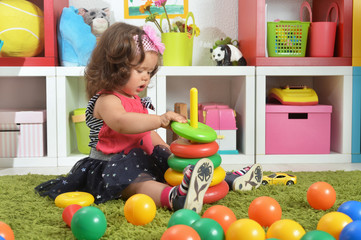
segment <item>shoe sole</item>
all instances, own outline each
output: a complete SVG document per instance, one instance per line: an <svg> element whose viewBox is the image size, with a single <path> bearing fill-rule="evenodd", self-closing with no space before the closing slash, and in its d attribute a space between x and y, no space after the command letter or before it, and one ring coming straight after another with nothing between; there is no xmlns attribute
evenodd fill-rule
<svg viewBox="0 0 361 240"><path fill-rule="evenodd" d="M190 180L187 196L185 201L184 208L192 210L198 213L202 212L203 203L203 199L206 192L212 180L214 171L214 166L211 160L207 159L208 158L203 158L198 161L194 167L192 173Z"/></svg>
<svg viewBox="0 0 361 240"><path fill-rule="evenodd" d="M260 164L254 164L247 173L241 176L236 178L233 183L233 190L252 190L253 188L257 188L261 185L262 181L263 171L262 173L262 168ZM259 173L261 173L261 176L259 176Z"/></svg>

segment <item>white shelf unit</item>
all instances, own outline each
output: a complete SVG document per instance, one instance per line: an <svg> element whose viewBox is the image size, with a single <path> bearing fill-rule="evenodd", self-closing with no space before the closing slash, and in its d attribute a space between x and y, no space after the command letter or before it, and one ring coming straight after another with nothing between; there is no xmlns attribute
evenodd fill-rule
<svg viewBox="0 0 361 240"><path fill-rule="evenodd" d="M161 67L156 76L156 110L158 114L174 110L174 104L179 102L186 103L189 111L190 97L190 89L195 86L198 90L198 102L214 102L226 104L236 111L237 127L237 149L240 154L226 154L222 155L222 164L250 164L254 163L255 149L254 145L255 141L255 67L245 66L247 67L239 67L233 66L229 67L215 66L194 66L190 67ZM167 143L171 143L172 139L171 132L164 129L159 129L158 132L163 139L167 139Z"/></svg>
<svg viewBox="0 0 361 240"><path fill-rule="evenodd" d="M58 139L58 166L71 166L79 160L87 156L87 155L80 153L77 148L77 141L76 137L75 126L71 118L75 109L80 108L86 108L88 101L86 94L86 89L84 75L84 67L56 67L57 81L57 111L58 133L57 137ZM147 90L147 94L154 100L156 97L156 88L154 87L155 78L151 80L149 89ZM155 112L150 111L151 114Z"/></svg>
<svg viewBox="0 0 361 240"><path fill-rule="evenodd" d="M44 167L51 166L57 166L57 134L56 103L57 99L56 84L55 67L0 67L0 108L5 109L21 110L46 109L46 155L43 157L26 157L4 158L0 158L0 167L27 167L40 166Z"/></svg>
<svg viewBox="0 0 361 240"><path fill-rule="evenodd" d="M352 67L328 67L256 67L256 162L261 164L286 163L351 163L351 138L352 108ZM282 87L286 85L306 85L314 89L318 95L320 104L332 105L333 108L331 116L331 150L330 154L305 154L301 155L297 154L283 154L265 154L265 122L266 114L265 110L267 93L272 87Z"/></svg>

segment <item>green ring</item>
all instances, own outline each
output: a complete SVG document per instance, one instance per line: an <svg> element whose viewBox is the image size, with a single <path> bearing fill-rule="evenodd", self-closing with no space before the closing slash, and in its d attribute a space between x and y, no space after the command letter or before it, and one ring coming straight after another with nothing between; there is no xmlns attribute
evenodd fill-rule
<svg viewBox="0 0 361 240"><path fill-rule="evenodd" d="M176 171L182 172L186 166L190 165L188 164L195 165L201 158L182 158L178 157L173 154L171 154L168 159L168 163L169 167ZM205 158L207 158L211 160L213 162L214 168L216 168L220 166L222 160L220 155L217 153L211 156Z"/></svg>
<svg viewBox="0 0 361 240"><path fill-rule="evenodd" d="M189 140L196 142L203 143L207 143L215 141L217 138L217 134L215 130L209 126L205 124L198 122L198 126L197 128L193 128L190 124L190 120L188 120L188 123L172 122L171 125L172 130L178 135Z"/></svg>

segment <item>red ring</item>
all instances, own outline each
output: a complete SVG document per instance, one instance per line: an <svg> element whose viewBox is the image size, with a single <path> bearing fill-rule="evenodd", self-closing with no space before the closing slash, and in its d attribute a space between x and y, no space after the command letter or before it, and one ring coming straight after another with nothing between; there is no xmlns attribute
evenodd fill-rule
<svg viewBox="0 0 361 240"><path fill-rule="evenodd" d="M171 152L176 156L183 158L200 158L207 157L213 155L218 151L219 147L218 143L215 141L208 143L192 143L188 140L183 138L179 138L171 143L170 148Z"/></svg>
<svg viewBox="0 0 361 240"><path fill-rule="evenodd" d="M203 199L203 203L206 204L212 203L218 201L222 199L227 195L229 191L229 187L226 181L222 181L221 183L214 186L208 188Z"/></svg>

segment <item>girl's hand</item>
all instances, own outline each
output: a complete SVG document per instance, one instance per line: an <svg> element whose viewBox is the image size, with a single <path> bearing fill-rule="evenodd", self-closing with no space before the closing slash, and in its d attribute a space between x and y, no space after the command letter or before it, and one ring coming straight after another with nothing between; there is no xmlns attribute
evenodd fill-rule
<svg viewBox="0 0 361 240"><path fill-rule="evenodd" d="M170 125L171 121L174 121L183 123L187 123L188 122L186 118L183 116L179 114L172 111L169 111L164 114L160 116L161 122L161 127L166 128Z"/></svg>

